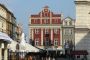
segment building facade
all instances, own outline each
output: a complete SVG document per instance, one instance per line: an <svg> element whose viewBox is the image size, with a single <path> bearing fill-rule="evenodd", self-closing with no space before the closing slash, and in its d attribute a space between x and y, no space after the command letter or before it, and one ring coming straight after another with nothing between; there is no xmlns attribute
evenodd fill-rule
<svg viewBox="0 0 90 60"><path fill-rule="evenodd" d="M90 21L89 23L90 17L90 0L77 0L75 1L76 7L76 16L75 29L75 49L78 50L87 50L89 55L88 56L88 60L90 60Z"/></svg>
<svg viewBox="0 0 90 60"><path fill-rule="evenodd" d="M75 41L75 20L69 17L66 17L63 21L62 32L62 36L63 48L66 50L73 50L74 49Z"/></svg>
<svg viewBox="0 0 90 60"><path fill-rule="evenodd" d="M29 19L29 34L30 38L29 36L30 40L32 40L34 44L34 46L38 47L42 49L55 50L55 48L60 49L62 49L62 27L61 29L62 23L62 14L55 14L51 11L50 11L48 6L45 6L42 10L42 11L38 13L40 14L31 15Z"/></svg>
<svg viewBox="0 0 90 60"><path fill-rule="evenodd" d="M16 38L16 19L12 12L7 9L5 5L1 4L0 5L0 31L5 33L8 34L14 41Z"/></svg>

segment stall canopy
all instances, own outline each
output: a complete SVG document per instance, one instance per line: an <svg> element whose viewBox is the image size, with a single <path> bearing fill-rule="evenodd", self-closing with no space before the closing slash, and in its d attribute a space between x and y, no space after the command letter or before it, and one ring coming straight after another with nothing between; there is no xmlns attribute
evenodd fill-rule
<svg viewBox="0 0 90 60"><path fill-rule="evenodd" d="M20 50L18 51L22 51L21 52L23 51L30 52L39 52L39 49L35 47L30 44L26 43L24 33L22 33L21 40L20 45L19 43Z"/></svg>
<svg viewBox="0 0 90 60"><path fill-rule="evenodd" d="M12 40L6 33L0 32L0 40L7 41L5 42L11 43Z"/></svg>

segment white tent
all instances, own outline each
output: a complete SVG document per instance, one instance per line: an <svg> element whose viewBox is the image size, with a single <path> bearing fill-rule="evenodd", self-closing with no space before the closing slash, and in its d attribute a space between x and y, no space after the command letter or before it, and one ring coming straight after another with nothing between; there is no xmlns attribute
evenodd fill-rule
<svg viewBox="0 0 90 60"><path fill-rule="evenodd" d="M16 50L16 45L19 44L15 41L13 41L9 44L8 45L8 49L12 50L12 52L15 52Z"/></svg>
<svg viewBox="0 0 90 60"><path fill-rule="evenodd" d="M11 43L12 39L5 33L0 32L0 40L7 41L5 42Z"/></svg>
<svg viewBox="0 0 90 60"><path fill-rule="evenodd" d="M25 38L24 33L22 33L20 45L19 48L20 46L20 50L18 51L25 52L23 51L30 52L39 52L39 49L27 43L26 42L24 36Z"/></svg>

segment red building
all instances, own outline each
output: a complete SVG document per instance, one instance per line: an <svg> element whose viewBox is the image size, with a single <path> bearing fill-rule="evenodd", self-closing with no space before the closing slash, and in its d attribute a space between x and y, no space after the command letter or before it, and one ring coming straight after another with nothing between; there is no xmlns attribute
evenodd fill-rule
<svg viewBox="0 0 90 60"><path fill-rule="evenodd" d="M51 11L50 11L48 6L45 6L42 10L42 11L37 14L34 14L30 16L29 21L29 29L30 39L33 40L34 44L34 46L44 49L44 48L47 49L45 48L50 49L51 49L51 50L55 48L60 49L62 49L62 27L61 29L62 25L62 14L55 14Z"/></svg>

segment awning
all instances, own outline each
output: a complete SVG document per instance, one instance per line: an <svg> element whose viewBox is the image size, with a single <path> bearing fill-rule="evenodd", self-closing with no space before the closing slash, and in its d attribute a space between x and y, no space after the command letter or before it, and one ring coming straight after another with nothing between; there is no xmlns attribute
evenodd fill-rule
<svg viewBox="0 0 90 60"><path fill-rule="evenodd" d="M26 52L39 52L39 49L35 47L28 43L26 43L25 38L25 34L23 32L21 36L21 41L19 45L20 49L19 51L21 52L25 51Z"/></svg>
<svg viewBox="0 0 90 60"><path fill-rule="evenodd" d="M71 51L71 54L74 55L88 55L88 52L85 50L74 50L76 51Z"/></svg>
<svg viewBox="0 0 90 60"><path fill-rule="evenodd" d="M39 52L39 49L27 43L23 43L26 45L22 46L24 45L20 45L20 50L18 51L22 51L21 52L23 51L30 52ZM23 50L23 48L24 48L24 49Z"/></svg>
<svg viewBox="0 0 90 60"><path fill-rule="evenodd" d="M13 40L9 45L8 43L8 49L9 49L13 52L17 51L16 50L16 46L18 43L17 42Z"/></svg>
<svg viewBox="0 0 90 60"><path fill-rule="evenodd" d="M7 41L5 42L11 43L12 40L6 33L0 32L0 40Z"/></svg>

